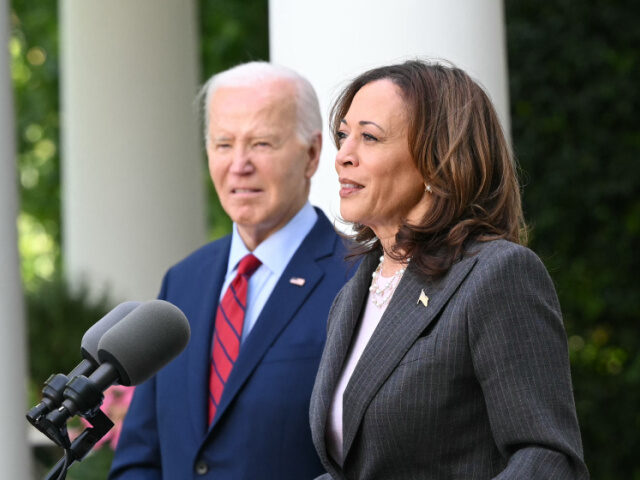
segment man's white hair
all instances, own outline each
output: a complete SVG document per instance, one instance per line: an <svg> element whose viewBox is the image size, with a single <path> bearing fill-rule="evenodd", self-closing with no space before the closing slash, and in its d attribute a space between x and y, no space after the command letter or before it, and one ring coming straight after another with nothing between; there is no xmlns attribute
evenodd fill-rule
<svg viewBox="0 0 640 480"><path fill-rule="evenodd" d="M206 143L210 142L209 131L209 105L214 93L221 87L246 86L255 86L271 80L290 80L295 87L296 114L297 134L303 142L310 144L314 135L322 132L322 120L318 98L312 85L308 80L293 70L286 67L262 61L254 61L235 66L212 76L203 86L198 97L204 97L203 111L204 117L204 135Z"/></svg>

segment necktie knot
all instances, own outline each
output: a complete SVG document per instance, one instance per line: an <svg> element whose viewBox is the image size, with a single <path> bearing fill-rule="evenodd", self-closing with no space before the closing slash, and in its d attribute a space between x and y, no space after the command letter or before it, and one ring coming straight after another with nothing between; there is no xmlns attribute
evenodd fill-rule
<svg viewBox="0 0 640 480"><path fill-rule="evenodd" d="M257 269L261 265L261 261L256 257L252 254L248 254L244 257L243 257L239 263L237 274L240 275L244 275L251 276Z"/></svg>

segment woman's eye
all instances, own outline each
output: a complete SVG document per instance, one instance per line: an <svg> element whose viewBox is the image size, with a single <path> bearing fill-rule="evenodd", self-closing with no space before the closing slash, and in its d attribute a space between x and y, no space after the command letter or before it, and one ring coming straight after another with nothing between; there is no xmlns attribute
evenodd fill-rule
<svg viewBox="0 0 640 480"><path fill-rule="evenodd" d="M336 137L339 145L341 145L346 138L347 137L347 133L343 131L339 131L336 133Z"/></svg>
<svg viewBox="0 0 640 480"><path fill-rule="evenodd" d="M365 141L377 142L378 140L376 137L368 133L363 133L362 135Z"/></svg>

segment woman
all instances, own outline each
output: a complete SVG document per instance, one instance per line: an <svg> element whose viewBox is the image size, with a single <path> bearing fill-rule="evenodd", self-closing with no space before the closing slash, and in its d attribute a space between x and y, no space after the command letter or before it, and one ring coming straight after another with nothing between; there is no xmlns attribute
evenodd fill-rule
<svg viewBox="0 0 640 480"><path fill-rule="evenodd" d="M486 94L461 69L413 61L368 71L354 80L344 91L332 110L332 127L339 150L335 161L340 183L341 217L355 226L356 255L364 257L357 272L336 297L329 316L328 337L314 389L310 413L314 444L328 473L322 479L588 479L572 394L566 340L554 287L540 260L523 244L524 224L515 169L495 112Z"/></svg>

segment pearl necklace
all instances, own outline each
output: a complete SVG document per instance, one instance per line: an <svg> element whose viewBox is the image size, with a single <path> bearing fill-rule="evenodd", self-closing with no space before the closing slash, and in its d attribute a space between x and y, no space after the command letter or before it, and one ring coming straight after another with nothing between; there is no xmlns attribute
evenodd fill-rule
<svg viewBox="0 0 640 480"><path fill-rule="evenodd" d="M379 281L380 272L382 267L384 256L382 255L379 263L376 269L372 274L372 282L369 289L372 301L378 308L382 308L386 306L390 300L402 276L406 269L406 266L396 271L388 283L381 288Z"/></svg>

